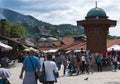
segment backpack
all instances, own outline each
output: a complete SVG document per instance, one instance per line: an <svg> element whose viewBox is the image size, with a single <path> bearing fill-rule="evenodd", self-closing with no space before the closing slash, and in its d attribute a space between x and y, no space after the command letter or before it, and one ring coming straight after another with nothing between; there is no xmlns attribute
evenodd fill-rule
<svg viewBox="0 0 120 84"><path fill-rule="evenodd" d="M96 63L100 63L101 62L101 58L99 57L96 58Z"/></svg>

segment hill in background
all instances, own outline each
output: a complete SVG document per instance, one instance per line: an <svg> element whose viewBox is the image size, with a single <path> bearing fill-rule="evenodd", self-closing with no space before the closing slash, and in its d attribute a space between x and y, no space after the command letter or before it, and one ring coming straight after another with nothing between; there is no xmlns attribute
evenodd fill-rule
<svg viewBox="0 0 120 84"><path fill-rule="evenodd" d="M29 33L29 37L32 37L37 40L42 37L46 37L51 36L58 38L63 37L68 37L79 36L84 34L84 32L83 28L79 27L69 24L53 25L49 23L44 22L33 17L29 15L24 15L14 11L8 9L4 9L0 8L0 17L1 19L5 19L10 23L17 23L23 26L27 29Z"/></svg>

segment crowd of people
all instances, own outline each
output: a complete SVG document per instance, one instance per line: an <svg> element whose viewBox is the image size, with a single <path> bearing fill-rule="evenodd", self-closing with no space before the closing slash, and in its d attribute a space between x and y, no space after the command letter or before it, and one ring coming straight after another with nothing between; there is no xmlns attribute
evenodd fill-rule
<svg viewBox="0 0 120 84"><path fill-rule="evenodd" d="M24 55L22 59L19 59L23 64L20 75L20 80L21 78L22 80L24 71L25 71L25 75L24 77L23 84L37 84L37 80L35 78L35 74L33 73L37 72L38 75L40 75L42 71L43 63L45 66L46 80L47 81L42 84L54 84L54 83L56 80L56 78L53 71L55 71L57 73L61 70L61 66L63 66L63 76L70 75L68 76L72 76L74 74L78 75L81 74L85 74L85 73L89 74L94 72L95 71L101 72L105 69L103 68L109 66L113 65L113 71L115 71L120 68L119 65L120 59L120 55L113 49L109 52L104 51L101 53L91 53L90 50L84 50L82 49L78 52L73 51L66 53L68 52L63 52L47 53L41 52L37 53L32 50L29 51L24 54L22 52L22 55ZM6 55L3 55L0 59L0 63L2 66L3 67L8 67L8 62L9 64L10 60Z"/></svg>
<svg viewBox="0 0 120 84"><path fill-rule="evenodd" d="M61 71L61 68L62 64L64 68L63 71L63 76L67 75L67 74L71 76L72 74L76 73L76 75L88 73L87 74L93 73L95 71L95 66L97 66L97 69L96 69L98 72L102 72L104 67L105 67L109 66L114 65L114 70L115 72L118 68L119 56L119 54L114 51L114 49L113 48L111 52L107 52L103 51L102 53L94 53L94 54L89 51L91 50L83 50L82 48L80 52L74 52L74 51L67 53L63 52L49 53L45 53L41 52L37 54L31 50L28 52L23 61L23 64L19 78L20 77L22 80L24 71L25 71L25 75L24 77L23 84L37 84L37 80L35 78L35 74L33 73L37 72L40 76L41 73L43 64L44 64L46 77L46 82L42 83L45 84L54 84L54 83L56 79L53 71L56 71L54 72L58 73L60 69Z"/></svg>

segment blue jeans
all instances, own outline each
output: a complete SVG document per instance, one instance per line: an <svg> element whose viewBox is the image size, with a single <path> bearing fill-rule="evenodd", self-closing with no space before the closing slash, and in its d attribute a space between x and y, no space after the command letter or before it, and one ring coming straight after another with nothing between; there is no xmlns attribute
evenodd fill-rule
<svg viewBox="0 0 120 84"><path fill-rule="evenodd" d="M66 68L67 66L65 64L64 67L63 73L65 76Z"/></svg>
<svg viewBox="0 0 120 84"><path fill-rule="evenodd" d="M118 65L117 66L117 62L114 62L114 70L116 70Z"/></svg>
<svg viewBox="0 0 120 84"><path fill-rule="evenodd" d="M102 67L101 63L97 63L97 68L98 72L101 71L102 73Z"/></svg>
<svg viewBox="0 0 120 84"><path fill-rule="evenodd" d="M57 63L58 70L62 69L61 68L61 63Z"/></svg>

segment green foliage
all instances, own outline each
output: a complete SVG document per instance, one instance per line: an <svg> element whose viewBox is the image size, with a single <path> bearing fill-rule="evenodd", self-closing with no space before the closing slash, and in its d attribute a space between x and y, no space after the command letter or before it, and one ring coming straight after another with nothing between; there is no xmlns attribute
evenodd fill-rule
<svg viewBox="0 0 120 84"><path fill-rule="evenodd" d="M26 38L29 35L27 29L24 27L18 24L9 24L9 23L5 22L5 33L10 36L12 37L20 37L20 38ZM0 24L0 28L1 28L1 24ZM1 22L0 22L1 23Z"/></svg>
<svg viewBox="0 0 120 84"><path fill-rule="evenodd" d="M120 37L119 36L115 36L107 35L107 39L120 39Z"/></svg>
<svg viewBox="0 0 120 84"><path fill-rule="evenodd" d="M22 26L17 24L10 24L10 30L11 28L10 33L10 34L12 37L16 37L17 35L17 37L26 38L28 36L28 32L25 27Z"/></svg>
<svg viewBox="0 0 120 84"><path fill-rule="evenodd" d="M112 39L114 38L110 35L107 35L107 39Z"/></svg>
<svg viewBox="0 0 120 84"><path fill-rule="evenodd" d="M54 36L59 36L59 34L56 29L52 30L51 30L50 34Z"/></svg>

